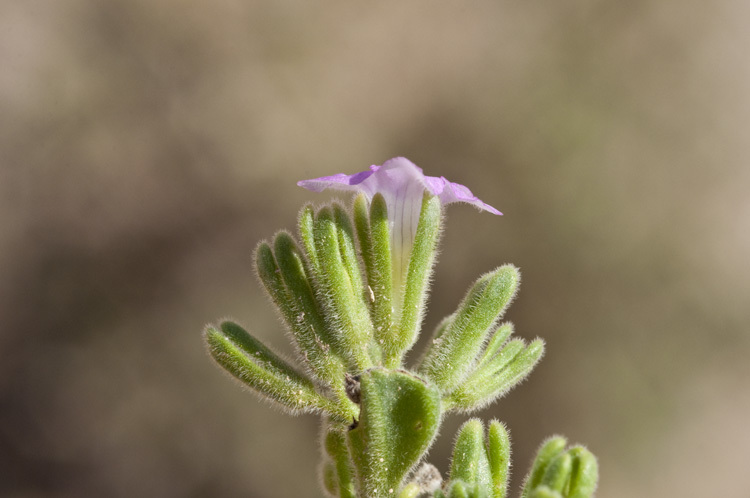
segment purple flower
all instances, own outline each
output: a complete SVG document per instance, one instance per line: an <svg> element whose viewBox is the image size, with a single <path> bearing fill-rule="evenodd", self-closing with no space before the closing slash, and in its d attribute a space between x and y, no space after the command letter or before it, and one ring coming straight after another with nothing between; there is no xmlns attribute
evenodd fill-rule
<svg viewBox="0 0 750 498"><path fill-rule="evenodd" d="M391 227L395 283L402 281L419 221L423 196L426 191L438 197L444 205L457 202L467 203L494 214L502 215L497 209L481 201L466 187L460 184L450 182L443 177L432 177L423 175L423 170L404 157L397 157L387 161L380 166L374 164L369 170L350 175L340 173L332 176L300 181L297 185L317 193L327 189L362 192L370 199L377 193L382 193L386 202Z"/></svg>
<svg viewBox="0 0 750 498"><path fill-rule="evenodd" d="M423 192L427 191L439 197L443 204L448 204L456 202L465 202L497 215L502 214L495 208L481 201L464 185L450 182L443 177L435 177L425 176L420 168L404 157L396 157L385 162L382 166L372 165L369 170L351 175L341 173L331 176L297 182L299 186L315 192L320 192L326 189L345 190L365 193L370 198L379 191L385 198L390 211L400 203L408 203L415 202L421 206Z"/></svg>

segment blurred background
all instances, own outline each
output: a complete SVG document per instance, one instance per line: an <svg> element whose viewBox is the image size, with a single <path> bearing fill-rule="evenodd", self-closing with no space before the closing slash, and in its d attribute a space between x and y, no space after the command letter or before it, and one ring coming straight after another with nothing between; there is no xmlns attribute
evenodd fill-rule
<svg viewBox="0 0 750 498"><path fill-rule="evenodd" d="M506 421L513 437L515 490L541 440L557 432L586 445L601 459L600 497L746 497L750 486L749 296L750 188L750 61L747 57L749 3L739 0L590 1L366 2L139 0L4 1L0 3L0 493L9 497L261 497L320 496L317 481L317 418L285 416L232 383L208 358L200 337L204 324L232 316L281 352L290 350L281 325L253 275L250 255L258 242L281 228L293 229L301 204L330 198L295 187L295 181L340 172L353 173L397 155L407 156L431 175L462 183L506 214L501 219L459 204L450 207L425 330L452 311L476 276L508 261L520 266L525 280L508 316L520 337L545 337L548 355L527 382L478 416ZM428 459L446 472L453 435L466 416L449 417Z"/></svg>

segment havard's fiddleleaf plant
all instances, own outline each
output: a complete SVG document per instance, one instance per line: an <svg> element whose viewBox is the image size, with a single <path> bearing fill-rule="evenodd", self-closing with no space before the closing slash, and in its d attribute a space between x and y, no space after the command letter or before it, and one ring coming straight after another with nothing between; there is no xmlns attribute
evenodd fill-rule
<svg viewBox="0 0 750 498"><path fill-rule="evenodd" d="M337 202L318 208L307 205L300 212L297 239L284 230L259 245L255 253L256 272L287 326L299 363L291 364L232 321L206 327L205 336L211 356L232 375L290 414L315 413L323 417L321 481L326 493L335 497L481 497L506 498L510 461L510 443L506 426L493 419L486 428L478 418L468 420L458 431L448 478L444 481L436 467L421 462L435 437L444 415L451 412L471 413L498 399L527 376L543 355L544 341L512 338L513 325L498 322L518 290L520 275L516 267L507 264L477 278L456 310L439 323L426 350L414 365L404 365L404 356L416 342L422 323L446 203L464 202L499 216L500 212L476 198L467 187L425 174L406 158L395 158L355 175L340 174L297 183L317 193L328 188L357 192L351 208ZM543 443L521 490L521 498L586 498L593 495L598 480L597 459L581 445L568 448L566 439L556 436Z"/></svg>

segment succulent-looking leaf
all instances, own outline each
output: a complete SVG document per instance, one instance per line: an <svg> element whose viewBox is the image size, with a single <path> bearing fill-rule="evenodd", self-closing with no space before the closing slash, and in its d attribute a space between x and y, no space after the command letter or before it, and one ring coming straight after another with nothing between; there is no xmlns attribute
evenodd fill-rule
<svg viewBox="0 0 750 498"><path fill-rule="evenodd" d="M492 487L492 479L490 471L490 464L484 440L484 428L482 423L479 419L473 418L464 423L460 429L454 447L450 475L451 480L459 480L471 485L475 485L488 492Z"/></svg>
<svg viewBox="0 0 750 498"><path fill-rule="evenodd" d="M555 491L544 485L542 485L534 489L534 491L530 493L530 498L564 498L563 495L556 491Z"/></svg>
<svg viewBox="0 0 750 498"><path fill-rule="evenodd" d="M535 460L525 482L522 494L522 498L528 498L532 490L540 484L551 461L564 451L567 441L566 439L560 436L553 436L545 441L541 446L537 453Z"/></svg>
<svg viewBox="0 0 750 498"><path fill-rule="evenodd" d="M394 288L398 290L403 285L403 295L399 297L398 292L394 298L397 302L397 313L399 317L399 325L395 335L385 344L389 346L385 351L386 365L392 367L399 367L403 355L415 342L421 325L428 293L429 281L435 261L436 249L442 223L442 212L440 200L432 195L425 194L421 207L419 221L411 250L408 257L402 284L400 279L394 273Z"/></svg>
<svg viewBox="0 0 750 498"><path fill-rule="evenodd" d="M240 327L232 322L223 322L220 330L209 326L204 333L212 357L231 374L268 399L277 403L291 413L308 412L324 412L340 419L344 415L332 401L316 392L313 383L303 375Z"/></svg>
<svg viewBox="0 0 750 498"><path fill-rule="evenodd" d="M598 481L598 465L596 459L592 453L585 448L579 446L571 449L569 452L573 459L573 466L569 485L568 498L590 498L594 493L596 489Z"/></svg>
<svg viewBox="0 0 750 498"><path fill-rule="evenodd" d="M273 261L267 261L268 257L264 248L258 250L258 266L261 277L267 288L279 285L275 282L280 278L284 288L280 291L273 290L273 299L277 306L286 310L284 317L304 357L322 382L330 387L340 386L344 370L341 358L343 354L334 334L323 317L322 307L315 295L314 283L309 277L304 258L290 234L282 231L277 234L274 240L273 255L277 266L273 266Z"/></svg>
<svg viewBox="0 0 750 498"><path fill-rule="evenodd" d="M440 337L436 345L432 346L420 367L420 372L434 381L443 392L449 392L456 388L476 364L482 348L490 329L502 314L516 292L520 278L518 270L513 265L505 265L479 278L464 298L453 320Z"/></svg>
<svg viewBox="0 0 750 498"><path fill-rule="evenodd" d="M566 452L556 456L549 464L546 469L543 477L541 483L552 490L559 492L563 494L567 486L572 468L572 457Z"/></svg>
<svg viewBox="0 0 750 498"><path fill-rule="evenodd" d="M340 335L342 347L351 354L349 368L358 372L370 367L374 364L374 355L372 340L372 325L367 307L363 300L360 288L354 288L349 265L348 242L342 244L341 240L348 240L347 228L339 225L331 207L324 207L317 214L314 221L314 240L320 269L317 273L330 308L328 312L335 322L335 327Z"/></svg>
<svg viewBox="0 0 750 498"><path fill-rule="evenodd" d="M511 450L510 439L507 430L503 424L496 420L492 420L489 426L487 446L492 482L492 498L506 498L507 494L508 477L510 466L510 456Z"/></svg>
<svg viewBox="0 0 750 498"><path fill-rule="evenodd" d="M255 258L257 273L265 289L280 313L292 335L296 346L306 364L318 380L336 393L341 411L349 413L345 418L354 413L352 405L348 402L342 389L341 380L345 372L344 363L332 348L337 344L328 326L322 318L319 310L320 306L313 295L312 283L305 272L304 262L291 236L284 232L279 232L274 243L275 255L270 246L264 242L259 245L255 253Z"/></svg>
<svg viewBox="0 0 750 498"><path fill-rule="evenodd" d="M321 470L322 485L324 489L330 497L338 497L338 478L336 474L335 464L329 459L324 459Z"/></svg>
<svg viewBox="0 0 750 498"><path fill-rule="evenodd" d="M350 450L355 466L361 494L369 498L388 497L399 491L408 472L416 465L435 437L441 416L439 391L425 381L405 371L393 371L380 368L373 368L362 373L360 377L361 399L361 412L356 427L349 431L348 436Z"/></svg>
<svg viewBox="0 0 750 498"><path fill-rule="evenodd" d="M544 342L540 339L533 340L526 348L522 339L513 339L492 359L480 365L453 391L444 398L446 410L454 410L469 411L482 408L506 393L525 378L532 371L543 355L544 351Z"/></svg>
<svg viewBox="0 0 750 498"><path fill-rule="evenodd" d="M341 498L356 498L356 492L352 464L350 459L345 436L340 429L329 428L325 435L324 446L328 457L332 460L336 486L337 491L336 495Z"/></svg>
<svg viewBox="0 0 750 498"><path fill-rule="evenodd" d="M376 194L370 202L368 210L367 200L364 194L360 194L355 200L354 208L355 222L363 260L366 271L371 314L376 342L383 348L390 339L393 325L393 282L391 252L390 224L387 215L387 208L382 194Z"/></svg>
<svg viewBox="0 0 750 498"><path fill-rule="evenodd" d="M468 486L472 486L476 491L493 498L505 498L506 494L508 473L510 464L510 443L507 431L499 421L492 421L489 426L486 441L482 422L478 419L470 419L460 429L455 443L450 473L451 481L459 481Z"/></svg>
<svg viewBox="0 0 750 498"><path fill-rule="evenodd" d="M565 450L566 439L559 437L550 438L540 449L533 466L524 486L522 497L529 498L550 496L562 498L591 498L595 491L598 479L598 469L595 457L585 448L578 446Z"/></svg>

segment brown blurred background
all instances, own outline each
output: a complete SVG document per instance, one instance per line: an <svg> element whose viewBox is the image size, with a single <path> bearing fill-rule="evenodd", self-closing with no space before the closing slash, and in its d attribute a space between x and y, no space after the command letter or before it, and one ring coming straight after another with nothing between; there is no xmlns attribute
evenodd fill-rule
<svg viewBox="0 0 750 498"><path fill-rule="evenodd" d="M282 328L252 275L250 256L257 242L280 228L293 228L300 205L329 198L296 188L296 180L340 172L352 173L404 154L431 174L462 183L506 214L501 219L461 205L450 208L426 329L452 310L476 275L508 261L522 267L522 291L508 314L522 337L544 336L549 346L546 358L526 383L479 416L506 421L514 439L515 489L539 442L555 432L585 444L601 458L600 497L747 497L750 487L749 295L750 79L748 3L741 0L574 1L378 2L67 0L0 1L0 495L12 497L262 497L321 496L317 486L317 418L284 416L230 382L205 354L200 333L205 323L231 315L276 348L289 352ZM455 429L466 417L449 417L429 458L445 472Z"/></svg>

